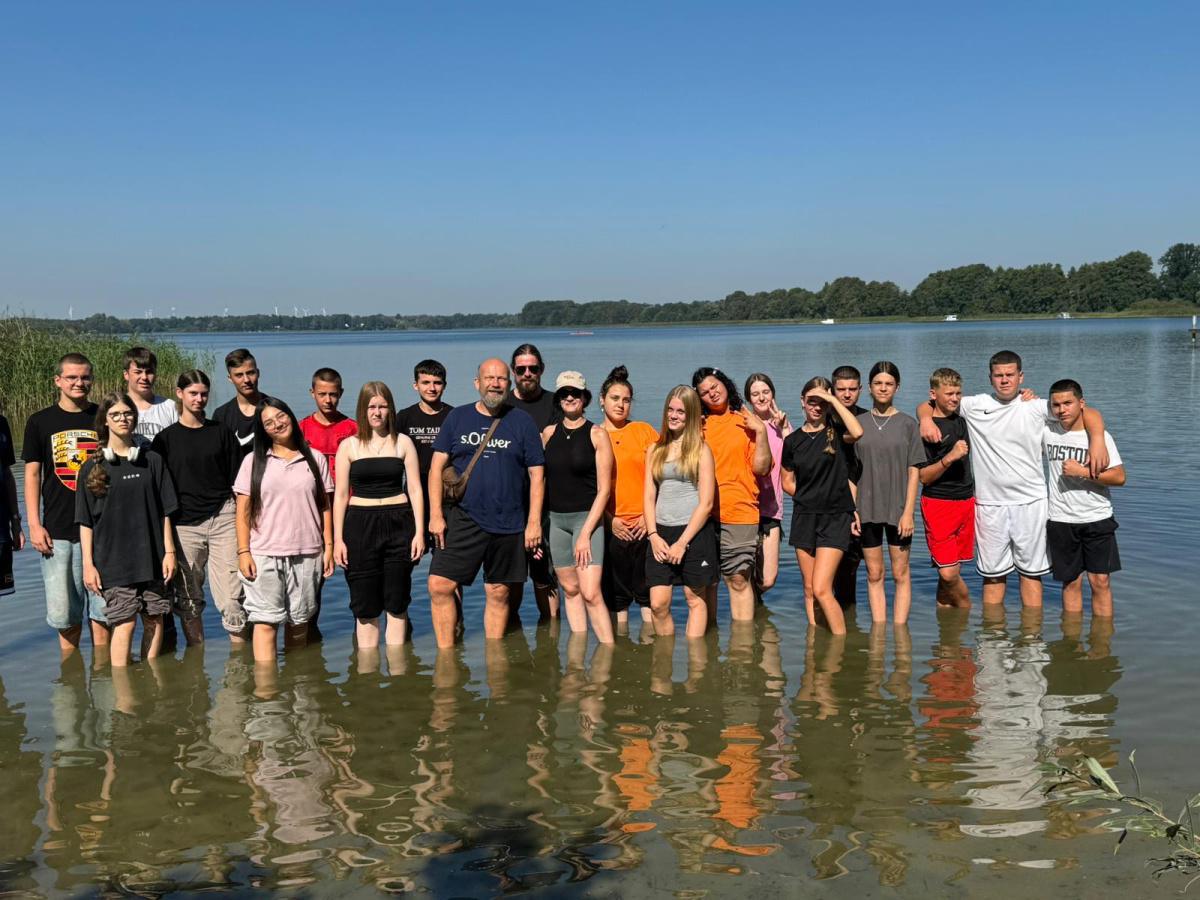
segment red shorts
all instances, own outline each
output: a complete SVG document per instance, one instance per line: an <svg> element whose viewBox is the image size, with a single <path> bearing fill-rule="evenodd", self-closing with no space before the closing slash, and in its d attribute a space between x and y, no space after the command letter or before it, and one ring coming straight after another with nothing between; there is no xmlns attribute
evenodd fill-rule
<svg viewBox="0 0 1200 900"><path fill-rule="evenodd" d="M975 499L951 500L922 497L920 501L927 543L934 566L943 568L974 560L975 515Z"/></svg>

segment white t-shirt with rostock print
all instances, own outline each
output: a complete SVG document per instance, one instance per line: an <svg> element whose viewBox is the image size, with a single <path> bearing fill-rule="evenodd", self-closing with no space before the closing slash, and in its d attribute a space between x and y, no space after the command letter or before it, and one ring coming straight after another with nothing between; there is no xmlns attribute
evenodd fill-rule
<svg viewBox="0 0 1200 900"><path fill-rule="evenodd" d="M1017 399L1004 404L989 393L963 397L959 413L967 423L969 434L969 458L974 476L976 503L982 505L1023 505L1047 498L1047 492L1043 461L1042 437L1046 423L1057 420L1051 418L1046 400L1021 401Z"/></svg>
<svg viewBox="0 0 1200 900"><path fill-rule="evenodd" d="M1049 466L1049 519L1053 521L1080 524L1102 521L1114 515L1109 488L1090 479L1063 475L1063 464L1066 459L1074 459L1086 467L1089 461L1089 442L1086 430L1064 431L1060 423L1056 421L1045 426L1043 433L1045 456ZM1123 465L1112 436L1105 430L1104 438L1109 457L1109 468Z"/></svg>

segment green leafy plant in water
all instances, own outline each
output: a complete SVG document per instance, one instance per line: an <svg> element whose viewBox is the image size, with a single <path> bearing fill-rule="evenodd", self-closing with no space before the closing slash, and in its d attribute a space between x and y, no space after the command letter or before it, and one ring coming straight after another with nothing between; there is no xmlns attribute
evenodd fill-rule
<svg viewBox="0 0 1200 900"><path fill-rule="evenodd" d="M1178 816L1173 818L1166 814L1160 801L1142 796L1142 788L1133 750L1128 758L1133 777L1135 789L1133 794L1126 794L1102 764L1093 757L1084 757L1071 768L1055 766L1047 774L1053 781L1042 792L1047 797L1057 791L1070 791L1078 797L1099 797L1115 801L1132 810L1129 814L1108 820L1104 824L1119 831L1113 853L1117 852L1131 831L1167 841L1170 851L1167 855L1150 857L1146 863L1158 865L1151 874L1156 878L1170 872L1190 877L1181 891L1186 892L1195 882L1200 881L1200 842L1197 838L1194 810L1200 811L1200 793L1185 802Z"/></svg>

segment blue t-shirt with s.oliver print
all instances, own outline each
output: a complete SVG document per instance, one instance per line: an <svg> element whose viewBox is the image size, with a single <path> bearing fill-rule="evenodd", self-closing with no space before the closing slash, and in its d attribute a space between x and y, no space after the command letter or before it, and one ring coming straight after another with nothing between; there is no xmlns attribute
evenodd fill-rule
<svg viewBox="0 0 1200 900"><path fill-rule="evenodd" d="M481 529L494 535L524 532L528 513L528 468L545 464L540 436L532 418L524 411L507 406L502 407L499 423L470 476L461 507ZM434 451L449 454L449 463L461 474L465 470L494 419L478 412L474 403L453 408L448 415L433 445Z"/></svg>

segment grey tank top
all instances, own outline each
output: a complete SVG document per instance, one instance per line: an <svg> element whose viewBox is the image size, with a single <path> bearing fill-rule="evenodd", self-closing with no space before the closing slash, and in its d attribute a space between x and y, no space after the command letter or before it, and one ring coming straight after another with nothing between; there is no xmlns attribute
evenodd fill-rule
<svg viewBox="0 0 1200 900"><path fill-rule="evenodd" d="M698 487L682 473L675 462L669 461L664 464L655 507L655 516L657 525L679 526L687 524L699 501Z"/></svg>

